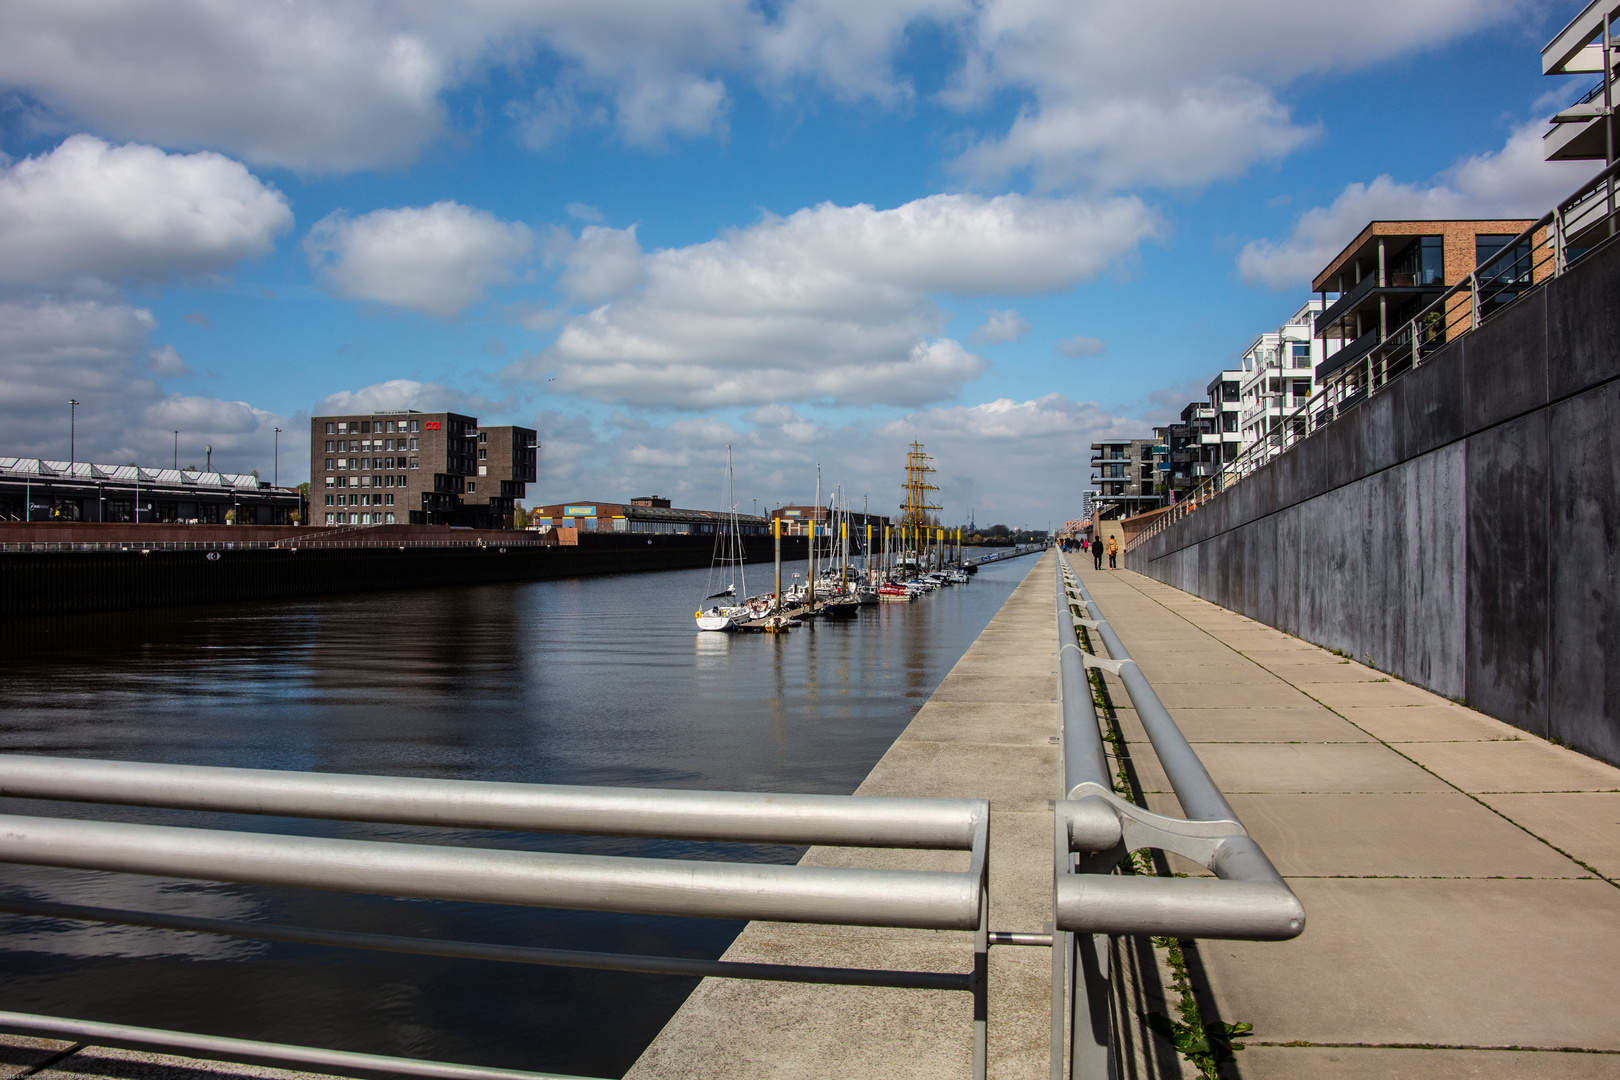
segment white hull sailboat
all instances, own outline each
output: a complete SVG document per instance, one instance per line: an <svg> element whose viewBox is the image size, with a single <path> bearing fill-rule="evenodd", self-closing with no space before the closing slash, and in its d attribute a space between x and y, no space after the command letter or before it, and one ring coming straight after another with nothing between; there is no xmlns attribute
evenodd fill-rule
<svg viewBox="0 0 1620 1080"><path fill-rule="evenodd" d="M715 552L711 568L709 601L724 596L731 602L702 607L694 614L699 631L720 632L734 630L741 622L756 618L753 608L747 604L736 604L736 598L748 596L743 566L746 556L736 512L731 448L727 445L727 492L728 510L716 533ZM718 575L729 575L722 588L715 590Z"/></svg>

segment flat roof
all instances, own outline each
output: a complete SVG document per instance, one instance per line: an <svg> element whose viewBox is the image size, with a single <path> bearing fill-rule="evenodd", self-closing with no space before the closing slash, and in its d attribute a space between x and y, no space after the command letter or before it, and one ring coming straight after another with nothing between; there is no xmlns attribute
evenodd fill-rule
<svg viewBox="0 0 1620 1080"><path fill-rule="evenodd" d="M17 479L34 478L42 480L158 484L225 490L258 490L262 479L254 474L235 474L213 471L178 469L149 469L132 464L118 465L60 461L32 458L0 457L0 473Z"/></svg>

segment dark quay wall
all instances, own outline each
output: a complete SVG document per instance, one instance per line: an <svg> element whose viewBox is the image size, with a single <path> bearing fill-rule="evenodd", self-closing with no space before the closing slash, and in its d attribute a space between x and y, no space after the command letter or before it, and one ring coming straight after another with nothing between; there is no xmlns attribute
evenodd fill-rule
<svg viewBox="0 0 1620 1080"><path fill-rule="evenodd" d="M1126 554L1126 566L1529 730L1620 765L1620 555L1620 243L1610 243L1502 311L1376 395L1191 514Z"/></svg>
<svg viewBox="0 0 1620 1080"><path fill-rule="evenodd" d="M386 531L397 541L341 539L318 529L280 542L232 541L220 534L205 540L181 540L172 533L97 543L76 534L72 543L6 544L0 552L0 619L191 605L214 605L262 599L705 567L711 564L714 540L709 536L617 534L585 534L577 546L534 542L533 534L484 532L469 540L470 531L408 526L382 526L357 532L366 538ZM774 558L771 538L749 538L746 557L750 563L768 563ZM803 537L783 537L783 559L804 559L807 545Z"/></svg>

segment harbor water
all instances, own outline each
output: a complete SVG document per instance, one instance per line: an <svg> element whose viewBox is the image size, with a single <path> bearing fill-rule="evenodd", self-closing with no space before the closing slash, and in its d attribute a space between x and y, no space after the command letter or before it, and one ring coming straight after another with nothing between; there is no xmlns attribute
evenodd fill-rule
<svg viewBox="0 0 1620 1080"><path fill-rule="evenodd" d="M969 584L780 635L698 634L691 618L710 580L705 570L390 593L0 624L0 752L280 769L525 782L847 794L852 792L1023 577L1028 559L986 566ZM690 991L696 980L358 952L0 914L0 1008L429 1059L604 1077L622 1075ZM742 927L737 923L415 901L0 865L0 895L333 929L534 946L716 958ZM0 812L537 850L792 863L800 848L468 832L3 799ZM749 566L749 586L768 588L769 566Z"/></svg>

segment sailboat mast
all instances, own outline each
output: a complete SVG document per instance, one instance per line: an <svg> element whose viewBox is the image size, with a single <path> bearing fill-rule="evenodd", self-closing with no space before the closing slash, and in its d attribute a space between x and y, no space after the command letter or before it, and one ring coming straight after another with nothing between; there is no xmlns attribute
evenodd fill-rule
<svg viewBox="0 0 1620 1080"><path fill-rule="evenodd" d="M815 606L816 574L818 568L817 549L815 537L815 522L820 513L821 483L821 467L817 462L816 473L816 486L815 509L812 514L809 545L810 551L807 586L807 605L809 610L813 611Z"/></svg>
<svg viewBox="0 0 1620 1080"><path fill-rule="evenodd" d="M781 613L783 604L782 597L781 526L783 520L779 513L773 520L774 554L775 571L774 608L777 614Z"/></svg>
<svg viewBox="0 0 1620 1080"><path fill-rule="evenodd" d="M727 444L727 455L728 501L729 505L732 553L735 560L738 591L734 598L738 603L747 599L746 573L744 565L744 553L737 514L732 455L732 446Z"/></svg>

